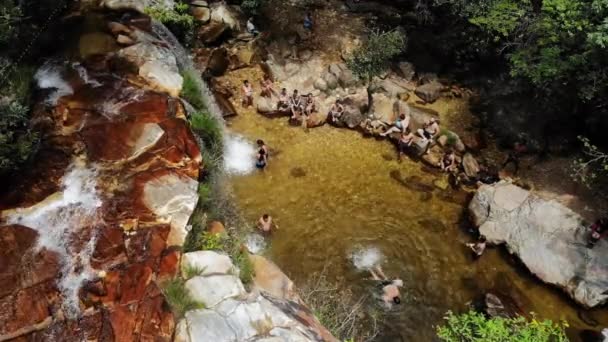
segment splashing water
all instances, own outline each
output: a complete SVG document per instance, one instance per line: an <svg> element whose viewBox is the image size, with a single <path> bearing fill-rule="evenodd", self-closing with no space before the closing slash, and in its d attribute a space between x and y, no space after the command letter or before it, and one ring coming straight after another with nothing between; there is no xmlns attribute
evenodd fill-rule
<svg viewBox="0 0 608 342"><path fill-rule="evenodd" d="M55 89L48 96L45 102L49 105L56 105L60 97L73 94L73 89L63 77L61 67L52 63L46 63L35 73L34 77L37 83L37 86L41 89Z"/></svg>
<svg viewBox="0 0 608 342"><path fill-rule="evenodd" d="M249 252L253 254L257 254L264 250L266 247L266 242L262 236L258 234L252 233L247 236L245 240L245 245L249 251Z"/></svg>
<svg viewBox="0 0 608 342"><path fill-rule="evenodd" d="M375 266L379 265L383 259L383 256L379 249L375 247L371 247L365 248L360 247L353 251L351 255L351 259L355 267L359 270L368 270Z"/></svg>
<svg viewBox="0 0 608 342"><path fill-rule="evenodd" d="M75 317L79 314L78 293L83 281L92 278L94 272L90 266L90 260L96 241L95 236L88 236L89 240L81 247L78 243L78 238L82 239L84 228L95 224L97 220L97 211L102 203L96 192L96 179L97 173L95 169L86 167L82 161L76 161L62 179L62 192L51 196L39 203L31 207L18 209L10 213L6 218L7 223L25 226L38 231L37 249L45 249L57 253L62 264L61 277L58 282L58 286L64 298L64 309L69 316Z"/></svg>
<svg viewBox="0 0 608 342"><path fill-rule="evenodd" d="M242 175L247 174L255 170L255 150L254 146L242 137L237 135L226 135L224 139L225 152L224 155L224 163L225 171L229 174L235 174Z"/></svg>
<svg viewBox="0 0 608 342"><path fill-rule="evenodd" d="M96 80L89 75L87 70L82 64L78 63L72 63L72 68L76 70L84 83L90 85L95 88L101 86L101 83Z"/></svg>

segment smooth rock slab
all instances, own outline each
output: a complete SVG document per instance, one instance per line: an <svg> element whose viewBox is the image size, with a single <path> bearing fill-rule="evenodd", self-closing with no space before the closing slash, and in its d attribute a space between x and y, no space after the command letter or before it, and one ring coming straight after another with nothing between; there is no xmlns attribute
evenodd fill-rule
<svg viewBox="0 0 608 342"><path fill-rule="evenodd" d="M233 271L235 267L232 263L230 258L226 255L217 253L212 251L198 251L196 252L187 253L182 256L182 274L187 267L194 267L200 269L202 273L197 276L205 276L215 274L227 274Z"/></svg>
<svg viewBox="0 0 608 342"><path fill-rule="evenodd" d="M139 74L142 78L146 79L151 86L158 91L165 92L174 97L178 97L182 89L183 79L176 68L171 67L160 61L148 61L141 66L139 70Z"/></svg>
<svg viewBox="0 0 608 342"><path fill-rule="evenodd" d="M179 245L181 246L184 242L187 234L186 227L188 221L198 201L198 194L197 192L198 182L191 178L174 174L168 174L154 179L144 185L143 202L154 214L170 223L172 228L167 241L168 246Z"/></svg>
<svg viewBox="0 0 608 342"><path fill-rule="evenodd" d="M154 146L165 133L163 129L159 125L155 123L147 123L143 125L142 131L140 135L135 142L134 146L132 147L131 158L135 158Z"/></svg>
<svg viewBox="0 0 608 342"><path fill-rule="evenodd" d="M480 233L486 236L490 243L499 244L505 243L510 251L518 255L529 270L545 282L558 286L566 291L574 300L587 307L598 306L608 301L608 241L602 240L592 249L585 247L589 232L580 216L568 208L554 201L547 201L525 190L507 182L502 182L491 186L487 185L480 187L469 206L473 221L479 228Z"/></svg>
<svg viewBox="0 0 608 342"><path fill-rule="evenodd" d="M239 278L233 275L210 275L212 276L200 277L194 277L186 282L186 287L190 292L193 299L203 303L206 307L211 308L228 298L242 296L246 294L245 290Z"/></svg>

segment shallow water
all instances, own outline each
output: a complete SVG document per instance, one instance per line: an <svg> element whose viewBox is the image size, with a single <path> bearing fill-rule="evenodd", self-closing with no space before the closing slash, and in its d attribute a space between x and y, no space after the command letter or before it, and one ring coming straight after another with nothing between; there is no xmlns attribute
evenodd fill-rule
<svg viewBox="0 0 608 342"><path fill-rule="evenodd" d="M262 137L273 152L266 171L231 177L237 200L247 219L253 223L265 212L270 213L281 228L273 236L267 253L297 284L305 282L311 274L322 271L325 265L329 266L329 275L362 296L369 293L368 273L362 270L379 260L388 276L401 278L404 282L404 305L387 315L389 323L379 341L430 341L435 339L434 327L448 310L460 311L479 294L489 290L508 294L521 304L525 312L535 312L541 317L556 320L565 319L576 329L588 328L577 315L577 308L558 291L535 280L501 248L489 249L480 260L474 261L464 243L473 239L459 224L465 209L452 195L433 187L433 182L444 176L423 172L421 164L408 160L398 163L394 149L389 143L363 137L357 132L324 126L305 132L302 128L289 126L285 119L267 119L249 110L232 120L230 130L253 142ZM415 175L415 186L406 187L392 177L391 172L400 174L402 180ZM605 310L591 313L594 318L603 320L603 327L608 323L608 316ZM430 187L431 192L419 191ZM572 328L569 335L577 334Z"/></svg>

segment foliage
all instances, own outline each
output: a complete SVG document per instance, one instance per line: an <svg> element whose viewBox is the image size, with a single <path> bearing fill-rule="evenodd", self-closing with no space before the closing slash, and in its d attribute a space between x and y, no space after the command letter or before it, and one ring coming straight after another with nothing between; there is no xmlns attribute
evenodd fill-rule
<svg viewBox="0 0 608 342"><path fill-rule="evenodd" d="M210 206L212 202L211 198L212 194L210 185L206 183L200 183L198 187L199 201L199 207L206 210L210 209Z"/></svg>
<svg viewBox="0 0 608 342"><path fill-rule="evenodd" d="M204 100L202 96L202 90L198 83L197 77L188 71L182 73L183 80L181 96L193 106L198 110L202 110L206 109L206 105Z"/></svg>
<svg viewBox="0 0 608 342"><path fill-rule="evenodd" d="M247 252L239 251L237 255L233 257L235 262L239 270L239 276L242 283L246 285L251 283L255 275L255 272L253 264Z"/></svg>
<svg viewBox="0 0 608 342"><path fill-rule="evenodd" d="M213 117L209 113L205 112L196 112L191 115L190 120L191 127L194 132L199 135L203 142L205 147L209 149L213 148L217 148L221 146L222 138L222 133L220 123Z"/></svg>
<svg viewBox="0 0 608 342"><path fill-rule="evenodd" d="M12 40L16 38L18 31L18 23L22 15L21 9L11 1L2 1L0 4L0 46L8 43Z"/></svg>
<svg viewBox="0 0 608 342"><path fill-rule="evenodd" d="M326 266L322 272L314 274L308 278L307 282L298 287L298 291L300 296L313 312L321 324L327 328L335 337L342 340L373 341L379 332L380 323L379 320L380 316L376 310L367 307L366 302L367 297L356 297L350 290L340 288L339 284L328 280L326 274L327 268Z"/></svg>
<svg viewBox="0 0 608 342"><path fill-rule="evenodd" d="M608 183L608 153L603 152L596 146L592 144L588 138L579 135L579 139L583 146L583 156L574 160L572 167L572 177L583 184L592 189L601 189L605 183Z"/></svg>
<svg viewBox="0 0 608 342"><path fill-rule="evenodd" d="M540 90L550 94L563 91L564 87L570 87L579 91L579 98L583 101L605 101L601 95L608 89L608 67L605 62L608 43L608 8L606 0L533 0L529 1L515 0L435 0L435 4L449 4L455 12L481 29L491 42L497 43L501 46L499 52L504 54L510 65L511 75L525 79Z"/></svg>
<svg viewBox="0 0 608 342"><path fill-rule="evenodd" d="M565 335L564 330L568 325L564 322L556 324L549 320L540 321L533 317L530 322L523 317L509 318L503 318L499 317L489 318L482 314L474 311L470 311L462 314L455 314L449 311L445 318L446 324L437 328L437 334L442 341L451 342L549 342L564 342L569 341Z"/></svg>
<svg viewBox="0 0 608 342"><path fill-rule="evenodd" d="M17 169L23 163L35 152L38 140L38 134L32 131L28 126L29 121L28 114L28 108L15 101L8 101L10 102L0 104L0 174Z"/></svg>
<svg viewBox="0 0 608 342"><path fill-rule="evenodd" d="M189 4L179 3L176 3L174 8L169 8L162 6L152 6L145 8L145 13L154 19L162 23L178 37L182 43L189 46L194 37L194 31L196 27L194 17L189 12Z"/></svg>
<svg viewBox="0 0 608 342"><path fill-rule="evenodd" d="M242 0L241 5L242 10L247 13L251 15L257 14L264 0Z"/></svg>
<svg viewBox="0 0 608 342"><path fill-rule="evenodd" d="M204 231L204 232L200 233L198 237L198 241L197 245L199 250L216 250L220 251L224 249L225 244L224 237L220 234L215 234Z"/></svg>
<svg viewBox="0 0 608 342"><path fill-rule="evenodd" d="M389 63L393 58L402 53L406 46L406 38L401 32L397 31L379 32L381 31L373 31L366 42L364 43L354 51L347 61L348 66L358 78L364 80L369 83L375 77L380 75L389 67Z"/></svg>
<svg viewBox="0 0 608 342"><path fill-rule="evenodd" d="M184 280L180 278L175 278L164 283L162 287L162 291L167 302L168 302L177 318L182 317L187 311L205 308L204 304L197 301L192 298L188 290L185 286Z"/></svg>
<svg viewBox="0 0 608 342"><path fill-rule="evenodd" d="M201 268L197 266L188 264L183 269L184 277L187 281L188 280L197 276L199 276L204 273L204 268Z"/></svg>
<svg viewBox="0 0 608 342"><path fill-rule="evenodd" d="M444 128L440 130L439 136L443 136L444 134L447 138L446 143L447 146L455 146L457 143L459 138L458 137L455 133L447 129Z"/></svg>

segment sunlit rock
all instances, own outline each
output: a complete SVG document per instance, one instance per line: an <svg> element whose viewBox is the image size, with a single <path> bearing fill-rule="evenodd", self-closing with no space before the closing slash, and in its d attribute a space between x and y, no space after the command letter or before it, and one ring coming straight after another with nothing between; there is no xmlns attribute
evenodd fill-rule
<svg viewBox="0 0 608 342"><path fill-rule="evenodd" d="M586 247L588 232L581 217L570 209L554 201L547 201L528 191L509 183L502 182L492 186L484 185L478 190L469 206L474 223L478 226L480 233L486 236L489 242L496 244L505 243L510 251L518 256L531 272L545 282L555 285L563 289L575 300L586 307L595 307L608 301L608 277L608 265L605 261L608 257L608 241L600 241L592 250Z"/></svg>

